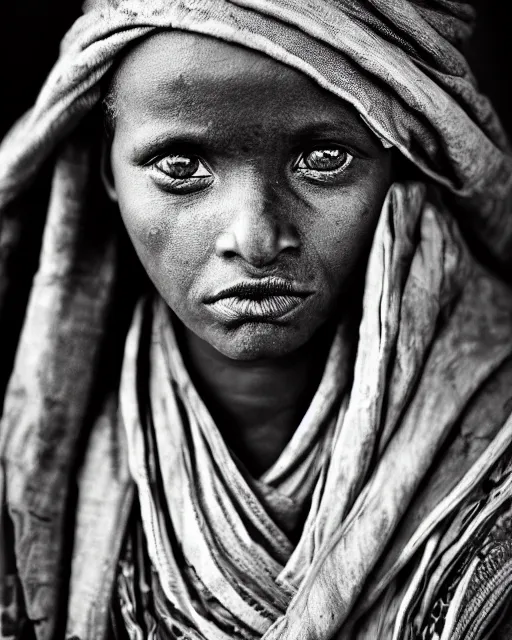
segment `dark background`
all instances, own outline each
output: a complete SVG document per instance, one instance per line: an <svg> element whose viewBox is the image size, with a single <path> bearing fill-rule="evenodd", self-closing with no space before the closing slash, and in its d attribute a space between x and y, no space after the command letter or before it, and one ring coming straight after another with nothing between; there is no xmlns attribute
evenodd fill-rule
<svg viewBox="0 0 512 640"><path fill-rule="evenodd" d="M5 7L0 18L0 79L2 88L0 102L0 137L17 117L32 104L39 88L57 55L59 40L80 13L81 1L73 0L4 0ZM468 47L467 53L483 92L490 96L508 132L512 137L512 71L509 64L512 59L512 44L510 0L473 0L479 16L475 34Z"/></svg>

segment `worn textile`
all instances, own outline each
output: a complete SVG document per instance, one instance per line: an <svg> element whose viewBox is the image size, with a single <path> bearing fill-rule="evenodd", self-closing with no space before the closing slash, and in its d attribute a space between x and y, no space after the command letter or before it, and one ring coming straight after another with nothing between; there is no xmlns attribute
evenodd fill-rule
<svg viewBox="0 0 512 640"><path fill-rule="evenodd" d="M512 354L510 312L483 320L477 298L482 302L481 275L473 266L456 230L430 205L424 203L421 187L411 185L408 192L396 186L387 199L375 237L366 277L365 294L353 383L347 388L347 335L336 336L321 384L304 419L279 460L261 480L291 499L312 502L298 545L292 545L263 499L236 465L193 386L184 367L163 304L158 304L153 321L149 310L139 309L127 340L121 387L121 410L127 434L130 465L137 487L149 556L157 574L156 607L158 623L177 636L223 640L235 637L251 640L329 638L342 627L341 638L357 637L355 631L342 631L357 598L373 572L420 483L474 391ZM370 608L376 597L414 553L424 548L430 559L416 570L425 576L443 544L440 533L447 520L493 468L511 443L512 419L466 472L459 469L449 495L437 492L438 508L427 514L373 590L365 590L366 606ZM489 502L479 511L480 527L492 520L509 493L505 490L501 498L486 497ZM400 592L376 608L379 618L393 617L404 595ZM408 610L396 619L395 628L410 634L413 624ZM489 321L490 335L472 336L477 323L482 329ZM422 629L429 609L415 618L414 628ZM458 621L457 600L445 615ZM306 473L310 482L297 486L292 479ZM438 464L437 472L446 476L449 459ZM411 583L409 589L421 595L423 585ZM332 416L333 402L343 394L344 398ZM441 574L434 579L432 589L439 590ZM459 523L458 537L464 538L465 526ZM508 488L512 479L504 475L501 482ZM136 628L136 619L128 619L127 628ZM465 348L453 348L454 338ZM155 637L167 637L161 628ZM466 575L464 569L458 579L462 583Z"/></svg>
<svg viewBox="0 0 512 640"><path fill-rule="evenodd" d="M352 0L209 0L89 0L85 5L86 14L76 22L62 43L61 55L32 109L13 131L9 142L4 144L0 172L0 207L17 195L53 149L100 99L100 81L126 45L161 28L183 29L203 33L254 48L306 73L328 90L354 105L368 125L382 138L392 144L430 176L462 196L467 222L476 229L490 252L504 260L509 260L512 225L508 214L511 200L512 166L507 140L487 99L476 91L475 81L459 48L469 33L473 14L467 2L435 0L428 3L405 0L372 0L363 4Z"/></svg>
<svg viewBox="0 0 512 640"><path fill-rule="evenodd" d="M307 515L307 508L314 492L320 496L322 479L329 462L336 426L339 422L340 404L349 379L349 343L341 328L334 341L322 380L306 414L280 457L260 479L253 479L237 465L186 372L164 303L157 305L151 336L144 335L142 313L140 308L128 337L121 386L121 411L126 429L130 465L137 487L149 554L157 569L165 598L193 623L181 630L187 637L195 626L206 638L261 637L271 622L283 614L310 559L313 532L302 537L291 561L294 546L286 532L296 526L294 513ZM145 354L148 359L149 389L145 389L148 374L140 364ZM139 416L150 415L143 427ZM192 602L203 603L197 612ZM146 407L146 392L151 406Z"/></svg>
<svg viewBox="0 0 512 640"><path fill-rule="evenodd" d="M424 573L436 559L438 540L434 532L440 517L454 512L510 441L509 428L499 431L510 411L506 367L510 346L510 291L474 264L459 242L450 217L453 212L503 265L511 263L511 161L505 137L486 99L479 94L459 48L469 31L472 14L466 3L447 0L408 2L404 0L317 0L294 2L287 0L115 0L91 3L64 41L60 58L31 110L14 128L0 148L0 317L2 354L12 351L23 323L0 429L0 483L3 495L0 532L1 625L3 637L20 637L24 619L40 640L76 635L96 640L105 633L115 563L129 510L131 493L122 430L117 429L115 401L97 383L116 378L120 354L111 345L123 339L128 306L116 290L118 255L114 213L99 185L100 123L94 108L101 98L101 80L127 45L159 28L179 28L205 33L257 49L304 72L330 91L353 104L373 131L422 169L426 182L438 183L440 193L426 197L422 187L396 187L387 202L372 260L389 266L389 279L365 293L365 309L371 299L384 301L379 313L361 326L361 336L379 337L366 359L358 359L351 396L351 429L342 430L323 495L338 495L334 510L320 510L317 521L305 524L322 531L313 563L286 612L268 631L268 638L325 637L341 624L347 637L375 637L375 628L391 638L394 606L408 625ZM18 265L23 258L27 239L46 217L39 262L26 310L10 303L19 297ZM50 168L53 172L50 203L38 200L27 211L23 194ZM412 434L419 421L428 421L426 452L422 455ZM410 233L417 223L431 241L415 254ZM402 203L401 233L389 226L389 211ZM415 256L400 263L391 249L403 242ZM364 528L364 519L373 507L390 511ZM428 472L427 486L397 487L394 482L408 477L412 485ZM431 460L446 436L446 464ZM394 536L385 558L377 560L381 540ZM493 493L486 492L484 519L492 519ZM401 452L399 473L391 462L394 450ZM419 556L418 581L407 582ZM77 478L76 467L85 457L83 473ZM358 553L347 552L351 539ZM402 306L407 291L411 304ZM356 630L363 618L367 629ZM66 535L75 524L75 537ZM428 602L438 595L433 587Z"/></svg>

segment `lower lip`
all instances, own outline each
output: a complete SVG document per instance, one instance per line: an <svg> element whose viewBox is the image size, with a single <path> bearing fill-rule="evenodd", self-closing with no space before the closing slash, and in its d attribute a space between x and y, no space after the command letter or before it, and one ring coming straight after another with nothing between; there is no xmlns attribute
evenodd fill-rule
<svg viewBox="0 0 512 640"><path fill-rule="evenodd" d="M284 295L278 295L276 296L269 296L258 300L245 298L234 297L224 298L208 305L212 310L221 320L228 321L242 321L275 320L283 317L295 309L304 301L304 297Z"/></svg>

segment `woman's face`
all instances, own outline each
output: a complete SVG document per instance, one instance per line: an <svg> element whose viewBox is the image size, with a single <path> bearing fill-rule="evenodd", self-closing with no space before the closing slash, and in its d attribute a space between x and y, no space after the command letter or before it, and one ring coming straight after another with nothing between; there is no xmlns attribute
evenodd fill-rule
<svg viewBox="0 0 512 640"><path fill-rule="evenodd" d="M112 177L123 220L142 263L159 292L186 327L229 358L244 360L278 357L292 352L305 344L330 317L347 309L356 267L366 256L390 179L391 156L348 104L327 93L304 75L261 54L204 36L179 32L164 32L146 39L123 59L115 79L116 118L111 150Z"/></svg>

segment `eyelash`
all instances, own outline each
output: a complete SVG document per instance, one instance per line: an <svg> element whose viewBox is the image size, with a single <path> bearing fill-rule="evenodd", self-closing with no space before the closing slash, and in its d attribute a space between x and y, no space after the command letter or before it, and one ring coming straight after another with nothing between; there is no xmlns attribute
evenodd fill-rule
<svg viewBox="0 0 512 640"><path fill-rule="evenodd" d="M153 172L156 179L168 191L178 194L187 194L205 189L211 185L215 179L213 173L206 163L195 154L175 153L157 159L148 165ZM313 147L306 152L301 153L292 166L292 170L309 182L324 184L333 182L349 168L354 159L353 155L345 149L338 145L326 145ZM316 169L307 165L307 159L315 153L324 152L324 156L316 159L321 162L327 157L336 153L341 154L345 158L341 164L333 169ZM193 175L180 178L170 176L163 168L164 164L173 158L177 160L174 168L179 168L181 159L181 170L188 164L190 169L194 169Z"/></svg>
<svg viewBox="0 0 512 640"><path fill-rule="evenodd" d="M326 145L324 146L318 146L309 150L309 151L301 154L294 165L294 170L298 172L305 178L313 182L330 182L337 177L346 171L354 160L354 156L347 150L337 145ZM341 164L333 169L314 169L307 166L306 161L307 156L311 156L316 152L340 152L345 158Z"/></svg>
<svg viewBox="0 0 512 640"><path fill-rule="evenodd" d="M195 155L179 154L170 154L151 163L150 168L156 172L156 176L159 181L163 182L163 186L169 191L180 194L185 194L204 189L213 183L214 177L211 171L207 166L205 162ZM160 166L171 158L180 158L186 160L192 160L197 166L194 171L194 175L184 178L173 178Z"/></svg>

